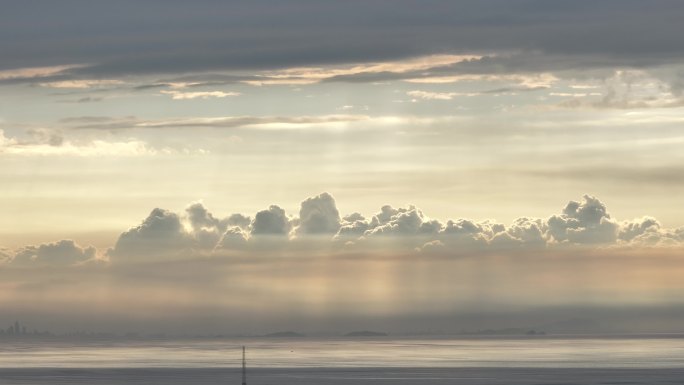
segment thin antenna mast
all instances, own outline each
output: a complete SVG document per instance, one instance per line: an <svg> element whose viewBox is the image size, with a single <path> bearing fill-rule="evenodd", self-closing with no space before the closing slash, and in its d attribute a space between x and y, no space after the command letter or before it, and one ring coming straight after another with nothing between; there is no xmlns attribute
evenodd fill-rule
<svg viewBox="0 0 684 385"><path fill-rule="evenodd" d="M245 350L245 346L243 346L242 349L242 385L246 385L246 361Z"/></svg>

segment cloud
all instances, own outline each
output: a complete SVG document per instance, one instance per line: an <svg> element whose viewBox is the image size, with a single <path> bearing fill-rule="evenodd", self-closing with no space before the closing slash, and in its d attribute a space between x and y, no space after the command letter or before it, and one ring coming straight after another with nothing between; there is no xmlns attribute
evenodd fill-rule
<svg viewBox="0 0 684 385"><path fill-rule="evenodd" d="M684 106L684 100L677 91L676 84L676 79L672 79L668 71L660 70L649 71L642 69L617 69L609 73L602 81L602 92L551 92L550 96L563 97L567 98L557 105L566 108L622 109L676 108Z"/></svg>
<svg viewBox="0 0 684 385"><path fill-rule="evenodd" d="M570 201L560 215L555 215L548 219L548 230L553 239L558 242L585 243L607 243L614 242L617 238L619 228L619 224L610 217L606 210L606 206L597 199L588 195L584 195L582 202Z"/></svg>
<svg viewBox="0 0 684 385"><path fill-rule="evenodd" d="M333 235L337 233L340 227L340 215L336 207L334 198L329 193L323 193L315 197L309 198L301 203L299 215L299 225L296 231L299 234L328 234Z"/></svg>
<svg viewBox="0 0 684 385"><path fill-rule="evenodd" d="M658 220L652 217L645 216L634 220L622 222L618 236L619 241L628 245L649 246L676 246L681 245L684 241L684 227L672 229L666 229L662 227Z"/></svg>
<svg viewBox="0 0 684 385"><path fill-rule="evenodd" d="M343 128L352 123L359 122L365 122L382 124L390 118L372 118L366 115L323 115L321 116L227 116L203 118L197 117L174 119L145 120L134 117L122 117L118 118L108 117L74 117L61 120L67 127L75 129L104 130L133 129L192 128L196 127L219 128L246 128L266 130L285 130L308 129Z"/></svg>
<svg viewBox="0 0 684 385"><path fill-rule="evenodd" d="M247 243L249 238L249 234L242 228L238 226L234 226L227 229L223 234L218 242L215 247L215 251L226 250L239 250L247 247Z"/></svg>
<svg viewBox="0 0 684 385"><path fill-rule="evenodd" d="M52 88L63 88L80 89L84 89L104 87L115 85L119 85L124 83L123 81L114 79L89 79L83 80L66 80L40 83L40 86Z"/></svg>
<svg viewBox="0 0 684 385"><path fill-rule="evenodd" d="M186 208L186 218L191 228L189 235L193 237L197 242L197 246L201 249L213 249L227 228L228 223L215 218L200 201L191 205Z"/></svg>
<svg viewBox="0 0 684 385"><path fill-rule="evenodd" d="M136 91L141 91L145 90L163 88L180 89L187 88L212 87L238 84L250 80L260 80L261 78L255 75L230 74L214 72L207 73L200 72L164 78L151 82L143 82L131 88Z"/></svg>
<svg viewBox="0 0 684 385"><path fill-rule="evenodd" d="M562 65L563 61L551 61L546 57L537 57L531 60L529 54L496 55L492 54L476 57L472 57L450 63L437 63L433 66L428 68L397 72L390 70L380 72L360 73L351 73L323 78L320 82L377 83L400 81L417 84L473 83L477 82L500 83L509 84L505 89L514 88L524 91L537 90L549 88L560 80L559 76L564 75L567 68ZM535 65L521 65L516 58L527 61ZM499 92L488 90L474 93L474 95ZM548 66L538 64L548 62ZM471 95L465 92L466 96Z"/></svg>
<svg viewBox="0 0 684 385"><path fill-rule="evenodd" d="M501 225L496 225L492 227L492 235L489 241L490 245L496 248L527 247L537 248L546 246L547 242L546 232L548 231L548 225L544 220L537 218L529 218L524 217L515 219L514 223L507 228Z"/></svg>
<svg viewBox="0 0 684 385"><path fill-rule="evenodd" d="M358 63L383 63L418 57L469 52L526 52L507 66L549 66L548 61L538 64L540 55L555 57L554 62L567 62L566 66L594 66L606 64L627 66L658 65L668 61L682 61L684 47L678 38L684 7L679 1L665 0L645 9L641 3L607 0L598 4L584 0L576 1L571 4L532 2L525 0L489 0L474 2L403 1L388 14L387 9L395 4L384 1L369 2L354 1L320 4L295 0L284 9L263 1L255 1L236 10L231 4L200 2L200 7L177 3L167 5L163 20L159 18L156 5L131 2L115 5L68 0L64 5L43 4L39 12L35 4L24 4L5 11L0 23L2 35L14 37L0 44L0 50L7 56L2 65L7 69L24 69L75 63L88 63L56 72L80 79L171 73L183 74L217 71L242 71L246 69L272 69ZM85 27L89 39L74 33L68 26L82 24L84 15L92 16ZM36 35L28 28L32 25L44 25L45 34ZM119 25L127 25L126 30L116 29Z"/></svg>
<svg viewBox="0 0 684 385"><path fill-rule="evenodd" d="M251 227L251 235L254 236L266 235L273 236L287 236L292 228L292 225L284 210L276 205L271 205L269 209L260 211L256 214Z"/></svg>
<svg viewBox="0 0 684 385"><path fill-rule="evenodd" d="M619 222L610 216L604 203L587 194L579 201L570 201L560 213L546 218L520 217L508 225L489 220L450 219L443 222L428 217L415 206L402 207L382 206L379 212L368 218L359 213L352 213L341 218L332 195L326 192L303 200L298 217L291 217L279 206L274 205L257 213L252 221L247 215L233 214L224 218L215 216L200 202L191 203L180 215L157 207L138 225L121 234L113 247L103 256L99 256L94 247L82 247L69 240L24 247L16 251L0 250L0 260L9 266L33 264L62 266L80 264L91 261L102 261L107 257L114 263L230 254L234 252L258 253L281 252L305 253L323 248L328 252L341 252L350 248L358 252L393 251L402 254L415 252L456 256L520 250L532 251L559 247L590 246L633 248L650 247L680 247L684 245L684 228L666 229L654 218L648 217ZM320 235L330 237L326 241Z"/></svg>
<svg viewBox="0 0 684 385"><path fill-rule="evenodd" d="M224 220L226 225L238 227L244 230L248 229L251 223L251 217L237 213L233 214Z"/></svg>
<svg viewBox="0 0 684 385"><path fill-rule="evenodd" d="M77 142L64 139L61 135L55 133L43 135L33 135L29 140L22 140L15 137L6 137L4 131L0 129L0 154L5 154L27 156L77 156L81 157L98 156L132 156L155 155L159 152L151 147L145 142L133 139L126 141L112 141L96 140Z"/></svg>
<svg viewBox="0 0 684 385"><path fill-rule="evenodd" d="M456 67L454 68L441 68L439 72L425 73L418 73L403 79L410 83L429 84L460 83L484 82L493 83L504 83L512 85L511 86L482 91L473 95L484 94L492 94L509 93L515 91L533 91L550 88L555 83L560 80L556 75L546 72L517 72L514 70L507 73L499 73L502 71L493 71L491 74L486 71L472 73L466 70L461 70ZM473 94L464 94L467 96Z"/></svg>
<svg viewBox="0 0 684 385"><path fill-rule="evenodd" d="M435 55L415 57L393 62L379 63L359 63L355 65L331 65L324 67L286 68L274 71L256 72L251 76L242 79L220 74L207 74L184 77L169 81L155 83L144 88L163 86L175 88L194 87L233 84L237 82L255 86L280 85L307 85L321 83L367 83L376 84L396 81L429 84L487 82L509 84L500 91L491 90L469 93L455 93L450 96L470 96L495 93L510 92L505 90L532 91L548 88L561 79L551 71L563 71L562 62L549 62L549 68L537 65L526 67L513 60L514 65L510 65L511 59L519 56L527 60L528 54L500 55L491 54L486 56L480 55ZM448 98L450 93L427 93L423 91L410 91L419 96L438 98ZM193 79L198 82L185 82L178 80Z"/></svg>
<svg viewBox="0 0 684 385"><path fill-rule="evenodd" d="M647 233L660 231L661 227L660 223L654 217L643 217L643 218L631 221L622 222L618 235L618 239L629 242Z"/></svg>
<svg viewBox="0 0 684 385"><path fill-rule="evenodd" d="M185 92L174 90L162 90L161 93L166 94L172 96L172 100L185 100L198 99L221 98L237 96L242 94L238 92L208 91Z"/></svg>
<svg viewBox="0 0 684 385"><path fill-rule="evenodd" d="M369 224L366 219L362 214L358 213L353 213L344 217L341 223L337 233L334 238L337 240L355 240L362 236L369 228Z"/></svg>
<svg viewBox="0 0 684 385"><path fill-rule="evenodd" d="M408 90L407 95L415 98L427 100L451 100L455 96L460 95L457 93L452 93L454 92L446 93L430 92L426 91L414 90L409 92Z"/></svg>
<svg viewBox="0 0 684 385"><path fill-rule="evenodd" d="M684 245L684 228L664 229L656 219L649 217L619 222L611 217L604 203L592 196L586 195L579 201L570 201L559 214L545 218L519 217L509 225L492 220L449 219L444 222L428 217L415 206L402 207L382 206L380 211L368 218L359 213L352 213L341 218L334 197L326 192L302 201L298 217L290 217L280 206L272 205L267 209L257 212L253 220L243 214L233 214L224 218L216 217L200 202L191 203L181 214L155 208L141 224L123 233L108 254L113 261L165 257L229 254L233 251L267 253L271 251L316 250L322 247L329 252L350 247L357 251L388 250L402 253L413 252L440 253L454 256L518 250L539 250L557 247L589 246L632 247L671 247Z"/></svg>
<svg viewBox="0 0 684 385"><path fill-rule="evenodd" d="M68 70L75 68L81 67L81 65L75 65L65 65L42 67L15 68L6 70L0 70L0 83L7 83L11 84L14 82L22 82L31 81L35 79L43 79L58 76Z"/></svg>
<svg viewBox="0 0 684 385"><path fill-rule="evenodd" d="M448 246L452 246L461 247L466 246L470 247L481 246L486 246L488 238L492 235L491 227L488 221L482 224L466 219L460 219L456 220L450 220L439 230L438 237L441 242ZM503 228L502 224L496 226Z"/></svg>
<svg viewBox="0 0 684 385"><path fill-rule="evenodd" d="M165 257L175 257L211 254L214 249L230 249L242 245L249 237L249 231L254 228L249 217L239 214L233 214L225 218L217 218L206 208L202 202L194 202L187 206L181 215L167 210L156 208L138 225L121 234L114 246L107 252L114 260L123 259L132 260ZM259 225L261 230L268 225L263 223L264 219L262 214ZM276 208L271 211L279 214Z"/></svg>
<svg viewBox="0 0 684 385"><path fill-rule="evenodd" d="M321 68L292 68L260 74L258 80L245 80L244 83L257 86L268 85L296 85L311 84L320 82L349 81L353 79L359 79L366 81L376 76L386 77L393 75L395 79L403 77L407 74L418 73L433 68L447 66L469 60L480 59L480 55L430 55L397 61L359 64L348 66Z"/></svg>
<svg viewBox="0 0 684 385"><path fill-rule="evenodd" d="M425 217L422 211L413 206L406 208L399 208L395 209L390 206L383 206L380 212L371 218L369 225L369 229L363 234L368 237L377 236L426 236L437 233L442 225L438 222Z"/></svg>
<svg viewBox="0 0 684 385"><path fill-rule="evenodd" d="M114 258L124 258L142 256L177 256L196 247L198 243L184 228L179 215L156 207L141 224L121 234L113 248L107 253Z"/></svg>
<svg viewBox="0 0 684 385"><path fill-rule="evenodd" d="M4 248L0 248L0 267L4 264L9 263L12 259L12 252L9 250Z"/></svg>
<svg viewBox="0 0 684 385"><path fill-rule="evenodd" d="M105 99L101 97L97 97L88 96L75 99L66 99L60 100L57 102L64 103L84 103L99 102Z"/></svg>
<svg viewBox="0 0 684 385"><path fill-rule="evenodd" d="M190 224L195 231L199 230L203 228L211 228L219 226L222 223L217 219L215 218L201 202L197 202L188 206L185 210Z"/></svg>
<svg viewBox="0 0 684 385"><path fill-rule="evenodd" d="M93 246L83 247L78 245L72 240L62 240L56 242L41 244L37 246L26 246L17 251L11 259L11 265L29 266L33 265L50 266L65 266L82 264L86 262L98 260L97 250Z"/></svg>

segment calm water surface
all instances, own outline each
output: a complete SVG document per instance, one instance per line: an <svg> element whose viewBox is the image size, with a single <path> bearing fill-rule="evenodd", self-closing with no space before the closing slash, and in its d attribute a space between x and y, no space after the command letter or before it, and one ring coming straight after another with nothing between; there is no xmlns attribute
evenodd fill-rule
<svg viewBox="0 0 684 385"><path fill-rule="evenodd" d="M0 344L0 384L185 384L240 383L241 345L247 345L250 384L387 384L391 383L454 384L684 384L684 338L604 338L452 339L390 339L354 340L305 338L274 340L199 340L135 342L108 341L79 343L54 342L4 341Z"/></svg>
<svg viewBox="0 0 684 385"><path fill-rule="evenodd" d="M0 343L0 368L25 368L40 367L63 368L120 368L171 367L175 368L238 367L240 363L242 345L247 345L249 366L266 368L355 367L506 367L661 368L676 368L684 366L684 338L631 338L627 339L605 338L589 339L585 338L473 339L384 339L361 340L317 339L298 339L266 340L261 339L243 340L199 340L134 342L88 342L84 343L4 341Z"/></svg>

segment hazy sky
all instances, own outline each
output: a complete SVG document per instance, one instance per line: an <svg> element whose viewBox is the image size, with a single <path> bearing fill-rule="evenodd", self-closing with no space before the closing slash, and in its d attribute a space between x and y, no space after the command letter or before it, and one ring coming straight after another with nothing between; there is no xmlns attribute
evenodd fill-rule
<svg viewBox="0 0 684 385"><path fill-rule="evenodd" d="M27 310L20 305L53 296L58 309L68 302L115 308L130 301L147 310L156 297L170 301L147 319L166 318L176 304L211 324L247 304L213 299L216 291L236 289L247 298L299 298L288 311L303 308L338 319L350 308L349 317L374 314L409 316L408 308L439 311L448 303L483 306L533 306L535 294L508 279L517 264L496 259L526 255L520 266L538 266L528 255L599 255L597 265L564 261L525 271L523 281L558 293L558 297L545 296L537 306L639 305L676 309L683 288L671 278L683 265L673 257L684 241L684 77L684 2L671 0L541 1L537 0L419 1L67 1L5 1L0 20L0 274L5 276L0 304L17 314L56 314L47 303ZM301 268L293 275L275 273L283 258L334 258L328 267ZM422 276L406 278L406 258L431 260ZM605 272L589 278L561 278L569 270ZM441 269L458 269L459 284L439 275ZM178 261L200 264L177 277ZM359 270L367 281L359 287L348 285ZM617 254L628 254L640 262L615 262ZM132 282L122 294L107 286L124 284ZM215 275L223 270L240 273L238 278ZM91 327L109 314L101 309ZM175 278L189 283L173 291ZM348 258L365 261L352 268ZM407 293L398 282L412 282ZM261 257L256 267L243 263ZM610 276L611 264L623 266ZM299 260L282 268L296 269ZM476 266L466 261L481 257Z"/></svg>

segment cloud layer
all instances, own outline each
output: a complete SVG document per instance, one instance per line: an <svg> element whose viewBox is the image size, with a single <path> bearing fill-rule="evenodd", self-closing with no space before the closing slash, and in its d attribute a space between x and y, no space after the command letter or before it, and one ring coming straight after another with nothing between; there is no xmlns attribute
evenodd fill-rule
<svg viewBox="0 0 684 385"><path fill-rule="evenodd" d="M584 0L562 3L532 0L440 1L401 0L400 4L383 0L315 3L303 0L290 1L285 5L260 0L242 4L201 1L191 5L180 2L163 3L164 15L160 18L158 2L120 1L116 5L78 0L67 0L57 5L49 3L16 3L0 16L0 37L0 49L5 55L0 71L0 83L33 83L67 87L82 87L126 77L169 74L200 75L215 73L225 80L250 82L258 85L297 81L302 84L328 79L335 81L376 81L480 73L519 73L619 67L655 67L684 58L680 21L684 15L684 4L673 0L660 0L645 4L639 1L605 0L599 2ZM475 60L418 66L383 67L382 63L412 60L418 57L458 55L475 55ZM351 69L324 74L311 72L311 67L349 65ZM273 71L287 68L300 70L275 76L247 74L243 71ZM44 33L35 35L33 25L41 25Z"/></svg>
<svg viewBox="0 0 684 385"><path fill-rule="evenodd" d="M169 258L174 259L192 256L229 255L233 253L251 253L304 251L317 253L336 252L382 252L421 253L459 256L493 252L500 253L574 247L620 247L630 249L639 249L645 247L678 247L684 245L684 227L672 229L663 228L655 218L646 217L623 221L612 218L604 204L594 196L584 195L580 201L571 201L558 213L545 218L520 217L508 225L490 220L450 219L443 222L426 216L420 209L413 206L395 208L388 205L382 206L378 212L368 218L357 212L341 217L332 194L324 193L302 201L298 216L290 216L280 206L274 205L251 216L234 214L224 218L215 217L201 202L191 203L182 214L156 208L139 224L122 233L112 248L99 252L93 247L83 247L70 240L25 247L13 252L8 250L0 251L0 262L13 265L77 265L89 262L127 262Z"/></svg>
<svg viewBox="0 0 684 385"><path fill-rule="evenodd" d="M413 206L396 208L386 205L368 219L357 212L341 217L331 194L323 193L302 202L298 217L290 216L279 206L274 205L257 213L252 219L242 214L235 214L223 219L216 218L200 203L191 204L182 215L155 208L142 224L124 232L109 253L113 260L120 257L179 256L195 253L204 254L221 253L252 248L282 250L290 248L333 246L337 248L361 251L379 244L391 250L430 252L459 255L464 253L580 246L621 246L628 247L680 245L684 240L684 228L664 229L655 218L648 217L620 222L611 217L605 205L595 197L586 195L579 201L570 201L560 213L546 218L521 217L508 225L489 220L477 221L466 219L455 219L444 222L427 217L421 210Z"/></svg>

